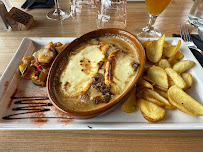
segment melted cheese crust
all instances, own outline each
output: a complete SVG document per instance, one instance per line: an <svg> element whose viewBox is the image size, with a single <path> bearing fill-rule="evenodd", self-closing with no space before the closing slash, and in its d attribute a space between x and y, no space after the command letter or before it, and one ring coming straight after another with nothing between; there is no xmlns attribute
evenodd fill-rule
<svg viewBox="0 0 203 152"><path fill-rule="evenodd" d="M98 71L100 67L100 63L104 61L105 56L105 52L106 53L104 49L101 49L99 45L88 45L79 52L69 57L69 62L66 67L61 76L60 80L62 83L62 89L64 93L65 94L69 96L78 96L82 94L88 90L90 86L91 81L91 77L93 77Z"/></svg>
<svg viewBox="0 0 203 152"><path fill-rule="evenodd" d="M132 81L131 76L132 78L135 74L135 72L131 64L134 62L133 58L128 55L117 50L111 52L107 61L105 69L106 69L105 78L105 82L107 85L111 85L111 89L110 91L114 94L120 94L125 90L128 85L130 80ZM110 77L112 78L109 78Z"/></svg>
<svg viewBox="0 0 203 152"><path fill-rule="evenodd" d="M90 86L95 79L91 79L98 73L103 75L102 81L107 85L111 85L111 89L110 91L112 94L111 98L109 102L115 101L118 98L124 93L134 79L138 70L136 71L132 66L132 62L139 62L139 57L137 52L136 47L129 42L122 39L118 37L110 36L106 36L88 41L73 49L71 53L64 57L60 65L56 74L55 83L55 92L56 96L59 100L60 104L69 109L76 111L89 111L100 108L108 104L109 103L102 103L97 104L93 99L98 96L102 97L106 96L95 88L91 87ZM111 76L107 78L108 72L111 72Z"/></svg>

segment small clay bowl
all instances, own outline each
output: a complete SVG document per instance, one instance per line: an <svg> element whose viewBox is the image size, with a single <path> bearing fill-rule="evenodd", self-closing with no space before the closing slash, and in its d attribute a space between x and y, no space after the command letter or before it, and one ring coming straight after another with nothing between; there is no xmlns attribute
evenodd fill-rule
<svg viewBox="0 0 203 152"><path fill-rule="evenodd" d="M141 76L144 68L145 60L145 56L144 49L142 45L138 39L132 34L122 29L110 28L106 28L108 29L101 29L97 30L87 33L76 39L68 45L68 47L57 56L52 65L49 73L47 82L48 94L50 99L55 106L60 110L67 113L74 118L79 119L85 119L94 117L103 113L109 111L114 107L125 100L128 95L129 95L136 85L136 84ZM131 41L132 43L136 48L138 52L139 56L140 67L136 77L123 94L122 94L115 100L108 103L104 106L100 108L89 111L80 112L76 111L74 111L63 106L57 98L54 91L54 79L56 72L63 57L65 56L77 46L82 43L91 39L93 39L104 36L109 36L107 35L112 35L119 36L126 39Z"/></svg>

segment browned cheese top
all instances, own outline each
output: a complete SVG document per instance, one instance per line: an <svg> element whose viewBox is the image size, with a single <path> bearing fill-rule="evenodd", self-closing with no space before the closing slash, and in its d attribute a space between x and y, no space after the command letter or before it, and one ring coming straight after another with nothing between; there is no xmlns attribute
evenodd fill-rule
<svg viewBox="0 0 203 152"><path fill-rule="evenodd" d="M82 44L73 50L70 54L63 58L57 71L57 75L55 78L55 93L57 98L61 105L71 110L80 111L90 111L101 107L113 101L123 94L131 84L135 78L139 68L139 58L138 53L135 46L131 42L119 37L113 36L105 36L99 38L90 40Z"/></svg>

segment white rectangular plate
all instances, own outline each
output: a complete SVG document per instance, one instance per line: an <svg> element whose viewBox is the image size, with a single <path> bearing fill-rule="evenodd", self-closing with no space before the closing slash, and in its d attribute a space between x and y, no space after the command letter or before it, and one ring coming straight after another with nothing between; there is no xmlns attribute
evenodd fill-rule
<svg viewBox="0 0 203 152"><path fill-rule="evenodd" d="M39 123L34 119L0 120L0 129L15 129L38 130L77 130L81 129L85 130L89 129L98 130L198 130L203 129L203 117L199 116L195 117L188 115L178 110L167 110L167 114L163 120L157 123L150 123L145 120L139 110L139 107L134 113L126 113L121 110L120 106L119 106L109 113L92 119L82 120L70 120L48 119L44 122ZM24 80L20 78L20 74L18 70L18 66L23 56L28 56L39 49L43 47L51 41L54 42L60 42L64 44L67 42L70 42L76 38L50 37L43 38L33 37L28 38L24 38L21 44L8 67L1 78L0 83L0 118L7 115L11 114L20 113L18 112L12 111L12 108L16 106L11 101L10 97L16 92L16 88L19 94L26 96L34 96L47 95L46 88L42 88L35 86L28 80ZM203 105L203 70L201 66L191 52L186 46L184 42L179 38L166 38L166 42L167 41L175 45L179 39L182 43L180 49L180 50L184 55L184 60L193 60L197 64L189 72L191 73L194 79L194 83L191 89L186 92ZM62 112L57 111L53 106L50 112L45 112L45 116L47 117L64 116ZM142 42L148 39L140 39L141 43Z"/></svg>

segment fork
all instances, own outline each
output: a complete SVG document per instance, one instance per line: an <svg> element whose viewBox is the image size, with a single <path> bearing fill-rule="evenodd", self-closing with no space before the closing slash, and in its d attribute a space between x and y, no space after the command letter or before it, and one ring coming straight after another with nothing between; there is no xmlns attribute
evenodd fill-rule
<svg viewBox="0 0 203 152"><path fill-rule="evenodd" d="M180 33L181 37L185 42L187 47L193 49L197 51L202 55L203 55L203 52L198 48L197 47L192 40L191 37L188 26L187 24L181 26L180 24Z"/></svg>

